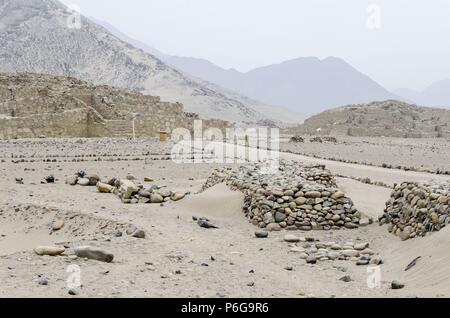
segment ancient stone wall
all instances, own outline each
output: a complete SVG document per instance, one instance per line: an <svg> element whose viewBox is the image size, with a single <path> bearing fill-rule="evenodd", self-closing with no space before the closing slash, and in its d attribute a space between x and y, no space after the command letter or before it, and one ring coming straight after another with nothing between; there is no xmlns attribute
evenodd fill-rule
<svg viewBox="0 0 450 318"><path fill-rule="evenodd" d="M385 214L380 218L380 225L388 224L388 231L398 236L403 240L424 236L428 233L438 231L450 223L450 182L438 184L439 183L432 184L405 182L404 183L396 185L390 199L386 204Z"/></svg>
<svg viewBox="0 0 450 318"><path fill-rule="evenodd" d="M32 116L9 118L0 118L0 139L29 138L34 138L42 136L55 137L88 137L87 120L87 111L84 109L77 109L72 111L66 111L62 113L55 113L37 114Z"/></svg>
<svg viewBox="0 0 450 318"><path fill-rule="evenodd" d="M182 104L162 102L159 97L147 96L137 93L123 91L116 88L105 86L93 86L86 83L72 78L35 74L2 74L0 78L0 139L41 137L129 137L133 136L133 114L140 114L135 121L135 133L137 137L156 137L160 131L166 131L170 133L174 128L186 128L192 131L194 121L198 115L184 112ZM207 120L203 122L205 128L211 127L224 128L230 126L226 122L219 120Z"/></svg>
<svg viewBox="0 0 450 318"><path fill-rule="evenodd" d="M304 166L296 162L290 162L282 161L276 174L269 174L261 173L264 164L248 164L235 169L227 168L215 170L207 180L203 188L204 190L220 183L225 183L233 190L240 190L245 196L243 211L253 224L269 230L280 230L280 229L309 231L314 230L337 230L342 228L353 229L368 223L362 217L361 213L357 210L350 198L336 188L334 177L324 166Z"/></svg>

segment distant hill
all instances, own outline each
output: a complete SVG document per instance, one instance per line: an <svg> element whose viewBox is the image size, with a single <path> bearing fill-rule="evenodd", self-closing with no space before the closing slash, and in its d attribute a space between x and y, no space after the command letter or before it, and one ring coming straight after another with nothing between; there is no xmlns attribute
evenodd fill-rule
<svg viewBox="0 0 450 318"><path fill-rule="evenodd" d="M408 89L399 89L393 92L396 94L412 101L418 104L423 105L438 107L450 108L450 79L447 79L433 83L423 91L421 92Z"/></svg>
<svg viewBox="0 0 450 318"><path fill-rule="evenodd" d="M337 108L323 112L308 119L301 126L291 130L291 133L299 134L322 135L361 136L411 137L450 137L450 110L417 106L394 100L380 102L375 102L367 104L351 105Z"/></svg>

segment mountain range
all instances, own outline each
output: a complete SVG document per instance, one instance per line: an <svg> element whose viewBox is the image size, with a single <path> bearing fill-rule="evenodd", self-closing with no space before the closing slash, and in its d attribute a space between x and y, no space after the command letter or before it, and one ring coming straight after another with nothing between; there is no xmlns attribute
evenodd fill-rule
<svg viewBox="0 0 450 318"><path fill-rule="evenodd" d="M107 22L94 20L119 38L157 57L166 63L186 73L266 104L280 106L309 115L315 114L327 109L344 105L401 98L387 90L366 75L360 72L343 60L335 57L331 57L321 60L315 57L300 58L255 69L245 73L232 69L224 69L204 59L168 55L140 41L131 38Z"/></svg>
<svg viewBox="0 0 450 318"><path fill-rule="evenodd" d="M340 58L332 57L321 59L314 57L305 57L259 68L246 72L222 68L204 59L168 55L140 41L131 38L108 23L81 16L80 28L70 26L71 12L57 0L0 0L0 72L32 72L75 77L99 85L105 84L160 97L164 100L182 103L187 111L197 113L203 118L218 118L234 122L267 124L280 123L300 123L305 118L303 114L310 116L338 106L396 99L429 106L450 106L450 80L436 83L423 92L402 89L391 92Z"/></svg>
<svg viewBox="0 0 450 318"><path fill-rule="evenodd" d="M73 23L73 15L65 5L55 0L0 0L0 72L11 73L25 72L69 76L81 79L97 85L109 85L160 97L164 100L172 102L181 102L187 111L197 113L203 118L217 118L234 122L269 124L279 122L279 118L291 118L292 122L300 122L302 118L298 114L263 104L233 92L229 94L224 90L194 78L166 64L156 57L119 39L104 28L82 16L79 23Z"/></svg>

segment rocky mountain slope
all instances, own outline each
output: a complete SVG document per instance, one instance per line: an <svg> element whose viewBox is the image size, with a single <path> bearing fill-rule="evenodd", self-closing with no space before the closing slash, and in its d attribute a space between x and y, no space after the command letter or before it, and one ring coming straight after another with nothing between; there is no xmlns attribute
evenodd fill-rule
<svg viewBox="0 0 450 318"><path fill-rule="evenodd" d="M394 100L389 100L382 102L375 102L368 104L346 106L326 111L307 119L304 124L297 128L292 130L293 133L308 134L331 135L358 136L413 137L450 137L450 110L417 106Z"/></svg>
<svg viewBox="0 0 450 318"><path fill-rule="evenodd" d="M363 103L398 98L367 76L363 74L341 59L332 57L321 60L317 58L300 58L273 65L263 67L244 73L234 70L225 70L205 60L182 57L169 57L164 61L185 72L268 104L275 105L282 105L291 110L299 111L308 115L314 114L332 107L356 103Z"/></svg>
<svg viewBox="0 0 450 318"><path fill-rule="evenodd" d="M78 24L77 16L56 0L0 0L0 72L22 72L45 73L56 75L71 76L97 84L105 84L136 91L155 96L160 96L164 100L183 103L187 111L197 113L204 118L217 118L239 122L261 122L270 123L275 121L255 109L253 105L247 105L241 101L230 97L203 84L168 66L153 56L122 41L102 27L81 16Z"/></svg>

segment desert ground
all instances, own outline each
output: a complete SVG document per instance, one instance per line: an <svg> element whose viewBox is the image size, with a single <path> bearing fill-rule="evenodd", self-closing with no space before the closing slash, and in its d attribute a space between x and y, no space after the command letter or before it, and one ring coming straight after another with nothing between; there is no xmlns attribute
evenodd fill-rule
<svg viewBox="0 0 450 318"><path fill-rule="evenodd" d="M384 167L396 168L425 171L429 172L446 171L450 171L450 164L448 160L450 156L450 140L447 138L403 138L381 137L358 137L340 136L336 138L338 142L326 142L322 143L314 142L310 142L311 136L301 136L306 141L303 143L295 143L289 142L289 138L285 137L280 147L282 151L287 151L308 156L339 161Z"/></svg>
<svg viewBox="0 0 450 318"><path fill-rule="evenodd" d="M450 240L449 227L428 236L403 242L376 222L391 194L391 188L360 183L354 178L368 178L390 185L407 181L448 181L450 177L419 171L409 171L335 161L282 152L280 158L303 162L324 164L337 178L339 188L351 197L359 210L376 221L372 224L351 230L272 232L264 239L255 237L256 226L249 223L242 211L243 193L232 191L223 183L202 192L203 184L214 169L223 166L219 164L176 164L170 158L171 143L161 143L155 140L95 139L32 139L0 142L0 268L0 297L295 297L450 297L450 254L447 247ZM436 141L435 151L429 151L430 143L414 143L413 149L404 141L389 141L389 150L371 140L366 142L362 140L339 146L327 144L307 145L300 153L314 154L332 157L338 152L346 159L371 161L375 163L402 164L417 167L448 168L448 143ZM102 179L134 177L138 183L144 183L144 177L153 179L155 184L189 194L182 200L156 204L124 204L116 195L99 193L95 187L69 186L64 179L80 170L97 175ZM381 287L368 288L368 266L357 266L354 262L339 260L308 264L291 249L304 246L313 239L317 242L354 243L369 243L371 249L381 256ZM97 247L114 254L114 261L109 263L73 256L73 248L87 245ZM39 256L34 251L36 246L65 246L66 250L61 256ZM71 265L80 266L81 288L68 288L71 277ZM205 229L194 222L193 217L209 219L219 229ZM133 226L146 232L145 238L135 238L125 233L125 229ZM285 243L285 234L293 234L304 239L297 243ZM393 290L390 284L395 280L405 285L403 289ZM412 269L405 271L406 266L418 256L422 257ZM55 183L41 183L49 174L55 177ZM55 231L54 224L62 221L63 226Z"/></svg>

